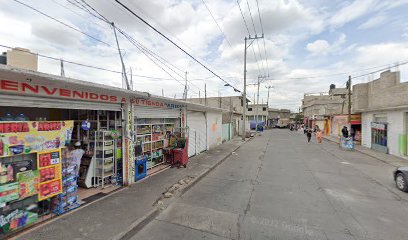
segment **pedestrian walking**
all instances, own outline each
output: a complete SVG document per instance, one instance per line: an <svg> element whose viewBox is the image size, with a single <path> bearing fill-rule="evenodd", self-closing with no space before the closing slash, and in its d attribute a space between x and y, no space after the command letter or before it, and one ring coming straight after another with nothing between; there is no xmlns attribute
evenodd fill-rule
<svg viewBox="0 0 408 240"><path fill-rule="evenodd" d="M316 137L317 142L321 144L322 142L322 132L319 128L318 130L317 128Z"/></svg>
<svg viewBox="0 0 408 240"><path fill-rule="evenodd" d="M307 136L308 143L310 143L310 142L312 135L312 130L310 129L308 129L306 134Z"/></svg>

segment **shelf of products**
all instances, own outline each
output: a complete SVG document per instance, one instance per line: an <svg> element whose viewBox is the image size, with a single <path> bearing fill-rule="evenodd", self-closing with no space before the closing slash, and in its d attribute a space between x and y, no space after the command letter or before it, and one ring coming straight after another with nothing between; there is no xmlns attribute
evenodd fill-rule
<svg viewBox="0 0 408 240"><path fill-rule="evenodd" d="M166 135L172 132L176 123L167 122L166 119L138 119L135 124L136 134L136 142L140 143L142 153L141 154L147 157L147 169L149 169L159 165L164 162L163 149L169 143L166 139Z"/></svg>
<svg viewBox="0 0 408 240"><path fill-rule="evenodd" d="M116 163L115 158L116 154L114 152L115 147L114 140L112 137L112 131L99 131L96 140L97 140L95 154L96 158L95 173L95 177L97 177L97 182L101 184L103 189L105 187L105 183L108 181L112 184L112 180L115 176L114 172Z"/></svg>

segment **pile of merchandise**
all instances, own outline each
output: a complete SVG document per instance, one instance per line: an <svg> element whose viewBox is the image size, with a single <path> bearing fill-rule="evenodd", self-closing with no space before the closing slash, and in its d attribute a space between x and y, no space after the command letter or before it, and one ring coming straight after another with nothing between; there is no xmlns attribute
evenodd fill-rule
<svg viewBox="0 0 408 240"><path fill-rule="evenodd" d="M72 156L72 152L67 149L62 149L62 182L63 188L62 193L57 196L53 199L53 212L59 215L74 209L80 206L78 202L78 192L77 194L78 186L77 181L78 177L77 173L76 164Z"/></svg>

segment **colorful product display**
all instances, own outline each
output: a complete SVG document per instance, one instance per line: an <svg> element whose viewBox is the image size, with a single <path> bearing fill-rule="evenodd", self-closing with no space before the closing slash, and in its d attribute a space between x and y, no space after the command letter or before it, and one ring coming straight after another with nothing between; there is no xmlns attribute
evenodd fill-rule
<svg viewBox="0 0 408 240"><path fill-rule="evenodd" d="M71 141L71 137L73 121L26 121L22 119L8 122L0 122L0 205L1 209L0 222L0 238L5 234L16 230L38 221L40 212L39 207L43 201L61 193L62 187L61 148Z"/></svg>
<svg viewBox="0 0 408 240"><path fill-rule="evenodd" d="M80 206L78 202L78 192L77 194L78 186L77 181L78 177L76 168L78 167L72 155L72 152L67 149L62 149L61 154L62 152L62 182L63 188L62 193L57 196L53 199L53 212L60 215L66 212L74 209Z"/></svg>
<svg viewBox="0 0 408 240"><path fill-rule="evenodd" d="M39 201L50 198L62 192L62 182L61 175L62 171L61 166L61 149L43 152L39 153L37 162L40 179L39 188L39 193L38 197Z"/></svg>

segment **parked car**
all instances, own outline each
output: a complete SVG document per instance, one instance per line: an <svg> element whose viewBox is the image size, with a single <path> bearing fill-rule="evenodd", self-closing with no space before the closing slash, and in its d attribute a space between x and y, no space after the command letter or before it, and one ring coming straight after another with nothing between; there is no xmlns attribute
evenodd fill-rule
<svg viewBox="0 0 408 240"><path fill-rule="evenodd" d="M395 179L396 187L400 190L406 192L408 192L408 167L398 167L394 172L394 181Z"/></svg>

